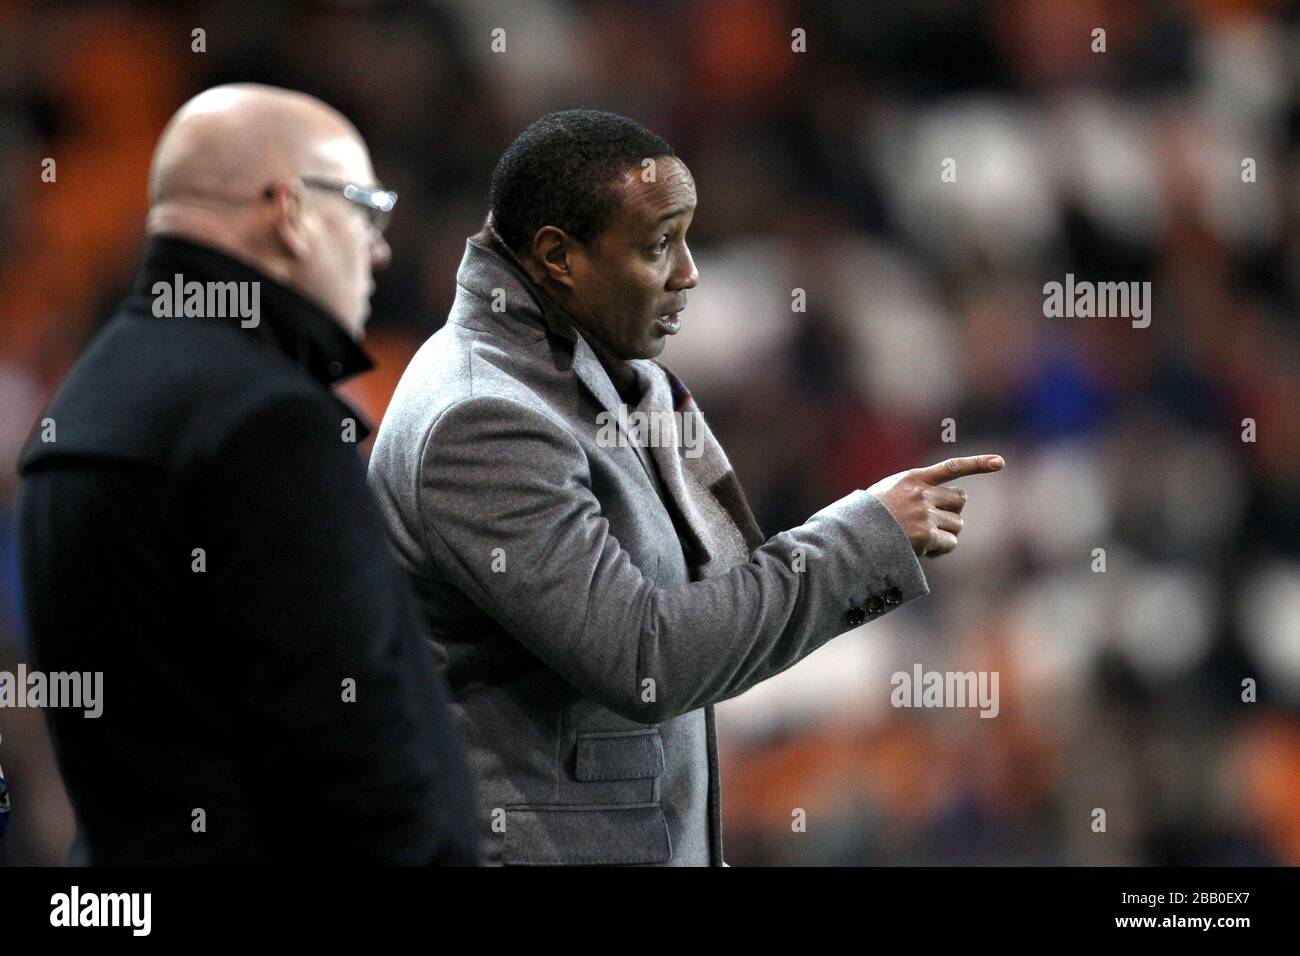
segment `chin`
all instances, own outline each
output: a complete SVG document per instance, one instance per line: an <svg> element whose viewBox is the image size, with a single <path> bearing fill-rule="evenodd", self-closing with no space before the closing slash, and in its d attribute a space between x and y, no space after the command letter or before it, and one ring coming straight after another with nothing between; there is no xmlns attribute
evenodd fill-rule
<svg viewBox="0 0 1300 956"><path fill-rule="evenodd" d="M655 358L662 354L666 347L667 341L665 337L659 339L655 339L643 344L632 357L643 359L650 359Z"/></svg>
<svg viewBox="0 0 1300 956"><path fill-rule="evenodd" d="M364 336L366 323L369 317L368 311L363 311L359 313L354 313L339 323L354 341L361 342Z"/></svg>

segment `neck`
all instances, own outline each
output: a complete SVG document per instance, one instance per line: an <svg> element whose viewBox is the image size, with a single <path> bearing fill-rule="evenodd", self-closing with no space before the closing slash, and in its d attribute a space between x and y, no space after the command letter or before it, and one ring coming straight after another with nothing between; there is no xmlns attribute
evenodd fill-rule
<svg viewBox="0 0 1300 956"><path fill-rule="evenodd" d="M199 206L174 202L159 203L150 209L146 222L146 234L151 237L176 237L207 246L224 253L286 285L292 285L290 271L280 258L266 255L251 242L242 226L233 220L228 210L216 211Z"/></svg>

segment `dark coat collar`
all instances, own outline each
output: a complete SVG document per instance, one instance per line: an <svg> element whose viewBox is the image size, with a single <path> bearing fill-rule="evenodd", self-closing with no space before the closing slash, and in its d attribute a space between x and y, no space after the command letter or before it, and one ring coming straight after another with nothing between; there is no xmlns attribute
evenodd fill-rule
<svg viewBox="0 0 1300 956"><path fill-rule="evenodd" d="M161 281L171 285L178 274L186 281L260 281L260 321L256 327L243 330L277 348L324 385L328 386L372 368L372 361L336 320L320 307L297 292L244 262L212 247L175 236L153 236L146 245L141 266L136 275L132 291L133 305L151 309L154 283Z"/></svg>

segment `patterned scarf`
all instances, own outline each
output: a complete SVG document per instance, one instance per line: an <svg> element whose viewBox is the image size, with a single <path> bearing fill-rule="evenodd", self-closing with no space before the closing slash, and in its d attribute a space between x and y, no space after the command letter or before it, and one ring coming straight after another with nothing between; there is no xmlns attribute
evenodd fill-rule
<svg viewBox="0 0 1300 956"><path fill-rule="evenodd" d="M661 363L650 360L625 361L612 354L598 339L583 333L617 388L634 411L644 414L641 420L669 424L671 435L661 428L657 442L643 441L670 499L668 504L685 543L692 581L723 573L737 564L745 563L765 540L724 450L712 432L685 384ZM683 436L695 436L689 447Z"/></svg>

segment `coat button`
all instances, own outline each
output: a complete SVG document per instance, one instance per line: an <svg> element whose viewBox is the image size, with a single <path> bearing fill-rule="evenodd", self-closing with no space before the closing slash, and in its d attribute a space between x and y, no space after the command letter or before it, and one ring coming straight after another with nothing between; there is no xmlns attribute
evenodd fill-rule
<svg viewBox="0 0 1300 956"><path fill-rule="evenodd" d="M892 586L884 593L885 603L891 606L896 606L901 602L902 594L901 590L897 586Z"/></svg>
<svg viewBox="0 0 1300 956"><path fill-rule="evenodd" d="M854 606L849 609L846 615L847 622L850 626L857 627L864 623L866 619L866 614L861 607Z"/></svg>
<svg viewBox="0 0 1300 956"><path fill-rule="evenodd" d="M880 596L876 595L872 595L866 602L866 609L869 614L874 615L880 614L884 608L884 603Z"/></svg>

